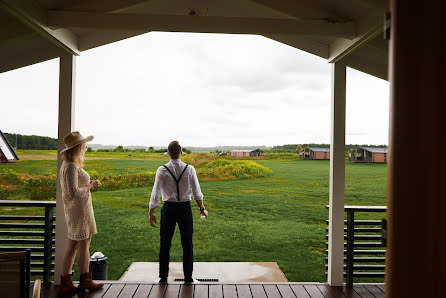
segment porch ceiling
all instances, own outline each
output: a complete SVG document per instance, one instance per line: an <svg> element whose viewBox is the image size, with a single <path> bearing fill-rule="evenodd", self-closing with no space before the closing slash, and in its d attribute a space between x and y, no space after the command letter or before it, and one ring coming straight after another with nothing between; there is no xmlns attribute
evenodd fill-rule
<svg viewBox="0 0 446 298"><path fill-rule="evenodd" d="M348 66L387 80L387 67L388 45L382 38L384 15L388 6L387 0L315 0L311 1L295 0L224 0L220 1L198 0L0 0L0 72L6 71L58 57L63 52L79 53L86 50L155 30L162 31L175 31L258 34L286 44L326 59L332 62L348 56L345 60Z"/></svg>

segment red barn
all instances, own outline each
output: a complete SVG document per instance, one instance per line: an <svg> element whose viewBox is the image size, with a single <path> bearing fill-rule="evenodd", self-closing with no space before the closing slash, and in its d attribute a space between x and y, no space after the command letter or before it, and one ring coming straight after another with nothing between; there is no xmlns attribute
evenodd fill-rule
<svg viewBox="0 0 446 298"><path fill-rule="evenodd" d="M308 159L325 160L329 160L330 158L330 148L312 147L305 147L301 153L300 156L301 159Z"/></svg>
<svg viewBox="0 0 446 298"><path fill-rule="evenodd" d="M387 148L379 147L360 147L354 151L349 153L349 160L355 162L365 162L382 163L386 163L387 161Z"/></svg>
<svg viewBox="0 0 446 298"><path fill-rule="evenodd" d="M253 157L262 156L262 152L260 149L257 149L253 150L232 150L230 154L231 157Z"/></svg>

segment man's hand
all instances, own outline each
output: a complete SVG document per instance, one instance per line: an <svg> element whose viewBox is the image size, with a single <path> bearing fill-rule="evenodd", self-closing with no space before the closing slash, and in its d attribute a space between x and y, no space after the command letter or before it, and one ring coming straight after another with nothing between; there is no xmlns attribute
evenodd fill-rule
<svg viewBox="0 0 446 298"><path fill-rule="evenodd" d="M156 227L156 218L154 214L149 212L149 220L150 224L152 227Z"/></svg>
<svg viewBox="0 0 446 298"><path fill-rule="evenodd" d="M207 219L208 217L208 211L207 210L203 210L203 211L199 213L202 215Z"/></svg>

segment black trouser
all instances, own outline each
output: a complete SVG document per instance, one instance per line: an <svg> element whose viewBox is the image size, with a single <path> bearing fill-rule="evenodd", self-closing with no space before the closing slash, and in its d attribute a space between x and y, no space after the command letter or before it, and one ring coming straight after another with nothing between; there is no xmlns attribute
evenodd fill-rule
<svg viewBox="0 0 446 298"><path fill-rule="evenodd" d="M183 266L184 278L188 279L192 278L193 264L193 243L192 239L193 233L193 221L190 201L184 202L169 202L165 201L161 211L160 232L160 242L159 265L159 278L168 278L171 241L175 231L176 224L177 222L180 230L182 247L183 249Z"/></svg>

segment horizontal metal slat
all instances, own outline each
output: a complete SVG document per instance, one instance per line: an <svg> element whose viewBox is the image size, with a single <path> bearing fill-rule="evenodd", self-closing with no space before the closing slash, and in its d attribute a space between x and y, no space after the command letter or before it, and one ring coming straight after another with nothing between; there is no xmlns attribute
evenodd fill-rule
<svg viewBox="0 0 446 298"><path fill-rule="evenodd" d="M354 250L354 254L359 255L385 255L386 251L387 250ZM328 250L325 250L325 253L328 254ZM344 254L346 254L346 252L348 251L344 250Z"/></svg>
<svg viewBox="0 0 446 298"><path fill-rule="evenodd" d="M355 220L354 223L355 226L362 225L380 226L382 225L382 221L380 220ZM326 220L326 224L328 225L329 224L329 220ZM344 224L347 225L347 221L345 220L344 219Z"/></svg>
<svg viewBox="0 0 446 298"><path fill-rule="evenodd" d="M381 228L354 228L354 232L355 234L360 233L375 233L379 234L383 231L382 230ZM344 233L347 233L347 228L344 228ZM328 230L330 229L326 228L326 232L328 232Z"/></svg>
<svg viewBox="0 0 446 298"><path fill-rule="evenodd" d="M378 270L383 271L385 270L385 266L383 265L354 265L353 268L355 270L374 270L374 271ZM344 265L344 270L348 269L347 268L347 265ZM328 268L328 264L325 265L326 269Z"/></svg>
<svg viewBox="0 0 446 298"><path fill-rule="evenodd" d="M43 252L46 250L42 247L20 247L6 246L1 246L0 249L0 251L8 252L9 251L13 252L18 251L24 251L28 248L32 251L30 252ZM54 246L51 250L53 253L55 250Z"/></svg>
<svg viewBox="0 0 446 298"><path fill-rule="evenodd" d="M42 260L44 259L44 255L42 254L31 254L31 260ZM52 261L53 259L54 261L55 257L53 254L51 257Z"/></svg>
<svg viewBox="0 0 446 298"><path fill-rule="evenodd" d="M45 216L9 216L1 215L0 217L0 221L5 220L14 220L31 221L43 221L45 220Z"/></svg>
<svg viewBox="0 0 446 298"><path fill-rule="evenodd" d="M7 206L26 207L50 207L55 208L56 206L56 201L39 201L19 200L0 200L0 206Z"/></svg>
<svg viewBox="0 0 446 298"><path fill-rule="evenodd" d="M0 244L31 244L40 245L44 245L45 241L44 239L16 239L10 238L12 239L0 239ZM56 240L52 240L53 245L55 241Z"/></svg>
<svg viewBox="0 0 446 298"><path fill-rule="evenodd" d="M380 241L381 239L381 235L355 235L354 238L354 240L371 240ZM348 240L348 236L346 235L344 235L344 240ZM326 235L326 240L328 240L329 235Z"/></svg>
<svg viewBox="0 0 446 298"><path fill-rule="evenodd" d="M42 231L15 231L9 230L11 231L0 231L0 236L29 236L40 237L44 237L45 235L46 234ZM54 231L53 234L55 234Z"/></svg>
<svg viewBox="0 0 446 298"><path fill-rule="evenodd" d="M44 263L42 262L31 262L31 268L42 268L44 267ZM54 263L52 263L51 266L51 268L54 268Z"/></svg>
<svg viewBox="0 0 446 298"><path fill-rule="evenodd" d="M352 260L356 263L385 263L386 259L385 257L356 257ZM348 259L344 257L344 262L348 261L346 260ZM328 258L325 258L326 262L328 262Z"/></svg>
<svg viewBox="0 0 446 298"><path fill-rule="evenodd" d="M30 274L33 275L43 275L43 270L30 270ZM54 270L51 270L51 275L54 275Z"/></svg>
<svg viewBox="0 0 446 298"><path fill-rule="evenodd" d="M0 223L0 229L10 228L23 229L44 229L46 225L42 224L38 224L22 223ZM55 228L55 224L53 224L52 226L53 230Z"/></svg>

